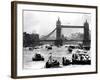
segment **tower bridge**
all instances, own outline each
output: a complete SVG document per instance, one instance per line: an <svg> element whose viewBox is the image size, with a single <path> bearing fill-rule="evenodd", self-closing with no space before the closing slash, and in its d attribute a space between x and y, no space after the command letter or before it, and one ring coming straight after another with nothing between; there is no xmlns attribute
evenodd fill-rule
<svg viewBox="0 0 100 80"><path fill-rule="evenodd" d="M59 45L58 46L63 44L63 42L76 41L82 41L82 44L85 46L90 46L90 41L91 43L89 32L89 22L88 24L87 19L83 26L79 26L67 25L62 25L60 20L59 17L56 23L56 28L47 35L42 38L43 39L39 41L42 42L51 42L55 44L55 45ZM62 37L61 33L62 29L63 28L83 28L84 32L83 35L84 33L83 40L63 40ZM55 34L56 38L55 40L51 40L47 39L56 31L56 36Z"/></svg>

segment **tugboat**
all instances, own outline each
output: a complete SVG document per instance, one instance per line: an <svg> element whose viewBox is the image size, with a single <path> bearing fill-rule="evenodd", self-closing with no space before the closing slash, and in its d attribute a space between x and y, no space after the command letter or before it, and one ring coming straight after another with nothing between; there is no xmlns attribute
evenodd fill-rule
<svg viewBox="0 0 100 80"><path fill-rule="evenodd" d="M44 61L44 58L41 54L37 53L36 53L32 59L32 61Z"/></svg>
<svg viewBox="0 0 100 80"><path fill-rule="evenodd" d="M46 68L54 68L61 67L59 66L60 64L57 60L53 60L52 63L49 59L46 63Z"/></svg>
<svg viewBox="0 0 100 80"><path fill-rule="evenodd" d="M55 68L60 67L60 63L56 60L53 59L52 54L53 53L50 53L51 55L46 63L45 67L48 68Z"/></svg>

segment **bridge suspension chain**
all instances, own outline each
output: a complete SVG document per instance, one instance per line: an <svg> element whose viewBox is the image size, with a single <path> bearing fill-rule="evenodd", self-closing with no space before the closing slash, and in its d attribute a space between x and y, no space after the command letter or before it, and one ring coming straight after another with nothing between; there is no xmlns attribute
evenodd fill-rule
<svg viewBox="0 0 100 80"><path fill-rule="evenodd" d="M51 34L52 36L53 32L57 29L55 28L54 30L47 35L42 38L43 39L47 39Z"/></svg>

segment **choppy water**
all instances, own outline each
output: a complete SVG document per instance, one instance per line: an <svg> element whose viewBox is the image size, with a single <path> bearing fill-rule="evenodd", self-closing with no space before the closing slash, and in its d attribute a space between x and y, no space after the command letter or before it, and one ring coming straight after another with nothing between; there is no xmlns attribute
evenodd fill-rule
<svg viewBox="0 0 100 80"><path fill-rule="evenodd" d="M52 50L48 50L45 48L41 48L34 50L23 49L23 68L28 69L39 69L44 68L46 62L51 54L49 53L52 53L52 57L61 63L59 64L62 64L62 57L65 57L70 60L73 58L71 56L73 55L67 51L69 50L67 50L68 48L62 46L62 47L57 48L59 47L53 47L53 49ZM46 59L43 61L32 61L32 57L33 57L35 53L39 53Z"/></svg>

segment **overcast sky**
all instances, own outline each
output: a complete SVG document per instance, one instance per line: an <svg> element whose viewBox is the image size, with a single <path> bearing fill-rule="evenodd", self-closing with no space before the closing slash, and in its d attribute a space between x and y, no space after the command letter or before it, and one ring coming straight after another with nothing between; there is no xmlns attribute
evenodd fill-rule
<svg viewBox="0 0 100 80"><path fill-rule="evenodd" d="M33 33L38 33L40 36L49 34L50 32L56 28L56 22L58 19L59 16L62 25L73 25L78 26L76 25L80 26L84 26L83 25L86 20L90 23L91 21L91 14L84 14L80 13L82 14L76 13L69 13L65 12L67 13L54 12L50 12L36 11L24 11L23 19L24 21L23 20L24 26L24 32ZM83 29L79 28L81 29L66 29L68 28L64 29L66 28L62 29L62 33L65 34L71 35L70 34L70 33L74 33L79 32L83 33Z"/></svg>

